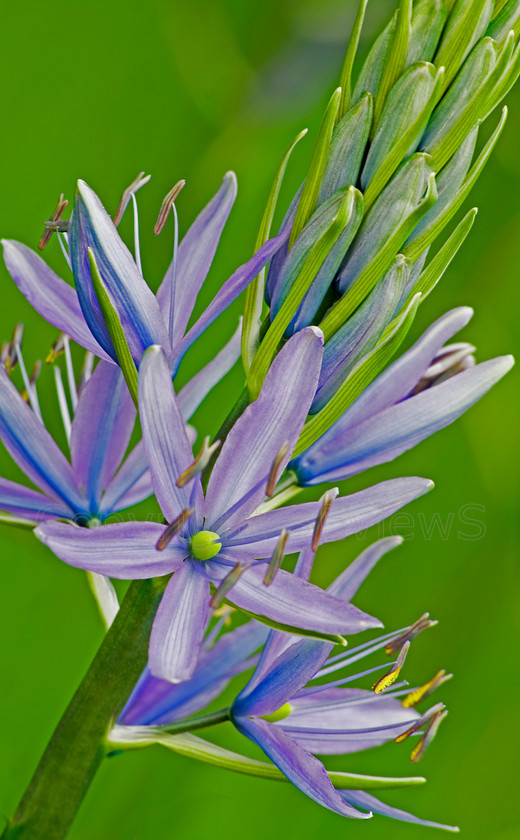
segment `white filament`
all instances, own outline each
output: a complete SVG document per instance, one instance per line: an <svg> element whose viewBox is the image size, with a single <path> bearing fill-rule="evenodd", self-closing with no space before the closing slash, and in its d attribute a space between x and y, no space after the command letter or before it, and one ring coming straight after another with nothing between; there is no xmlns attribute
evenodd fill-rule
<svg viewBox="0 0 520 840"><path fill-rule="evenodd" d="M139 221L137 203L134 193L132 193L131 198L132 198L134 217L134 240L135 260L139 271L142 276L142 269L140 252L139 233Z"/></svg>
<svg viewBox="0 0 520 840"><path fill-rule="evenodd" d="M43 423L37 394L36 387L32 385L27 374L20 345L15 343L14 347L17 359L20 367L25 389L27 393L30 405L34 412Z"/></svg>
<svg viewBox="0 0 520 840"><path fill-rule="evenodd" d="M76 384L74 375L74 371L70 349L70 338L65 334L63 337L64 351L66 363L67 378L71 402L74 412L78 403L78 397Z"/></svg>
<svg viewBox="0 0 520 840"><path fill-rule="evenodd" d="M54 371L56 388L60 410L61 416L67 439L70 440L71 431L72 425L68 406L65 392L59 367L54 366Z"/></svg>

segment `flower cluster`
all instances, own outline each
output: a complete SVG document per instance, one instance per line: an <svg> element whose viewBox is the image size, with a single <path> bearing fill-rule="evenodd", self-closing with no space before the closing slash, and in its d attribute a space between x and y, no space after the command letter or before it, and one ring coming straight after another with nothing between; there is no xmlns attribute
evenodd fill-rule
<svg viewBox="0 0 520 840"><path fill-rule="evenodd" d="M118 723L106 720L107 751L158 743L220 766L267 778L285 778L318 803L346 817L364 818L374 813L435 826L381 802L370 791L422 781L328 773L316 755L347 754L418 734L411 760L419 760L447 712L441 702L420 713L414 708L449 677L442 671L418 689L396 682L413 638L433 624L426 615L410 627L351 645L345 638L382 625L351 602L366 575L399 538L382 540L370 547L325 590L309 581L319 545L340 540L378 523L433 487L429 480L416 477L395 478L345 496L329 486L318 502L297 498L308 486L339 481L394 458L458 418L511 368L510 356L476 364L471 343L448 343L468 323L473 310L462 306L439 317L405 353L394 359L422 303L442 276L473 225L475 210L468 213L434 255L430 250L475 183L499 136L506 115L472 164L480 125L498 105L520 73L520 3L460 2L404 1L370 52L354 85L351 74L366 3L360 3L341 79L327 109L306 177L274 237L270 234L278 193L293 143L275 179L252 258L234 271L199 317L191 317L237 193L232 172L178 244L177 197L185 182L179 182L164 200L155 230L159 232L172 212L175 253L156 295L142 276L135 193L148 181L141 174L125 192L113 220L89 185L79 180L71 219L63 221L64 197L46 227L42 245L56 232L75 285L57 276L37 253L15 241L3 241L6 266L23 295L61 333L50 355L70 458L58 447L43 423L35 375L26 375L19 328L2 350L0 374L0 437L11 457L38 489L0 478L0 503L4 521L28 525L58 558L89 573L111 634L118 634L117 601L110 579L154 580L160 599L149 638L148 664L130 697L120 697ZM197 432L187 421L241 355L245 374L244 389L212 443L209 435L194 453ZM184 356L234 300L245 291L244 320L226 345L180 390L175 380ZM237 755L191 735L191 731L226 721L261 748L272 764ZM158 521L110 516L154 495L161 512ZM130 202L135 214L135 254L122 240L116 227ZM383 649L396 660L351 673L352 665ZM74 375L70 339L87 352L79 379ZM226 708L197 715L225 691L235 693ZM383 669L373 689L349 685ZM237 692L232 679L254 667L248 682ZM24 382L21 394L13 382L17 364ZM63 353L68 388L56 363ZM142 439L134 439L137 415Z"/></svg>

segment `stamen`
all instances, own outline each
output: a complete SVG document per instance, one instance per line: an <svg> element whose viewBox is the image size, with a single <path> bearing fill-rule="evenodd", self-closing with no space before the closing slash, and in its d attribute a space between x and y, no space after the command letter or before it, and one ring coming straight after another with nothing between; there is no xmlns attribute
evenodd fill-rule
<svg viewBox="0 0 520 840"><path fill-rule="evenodd" d="M173 249L171 269L170 300L168 322L168 333L173 342L174 322L174 317L176 305L175 300L177 284L177 262L179 233L178 216L174 202L171 206L174 222L174 232Z"/></svg>
<svg viewBox="0 0 520 840"><path fill-rule="evenodd" d="M95 357L91 351L86 351L83 364L80 374L79 378L78 389L79 393L80 393L90 378L92 374Z"/></svg>
<svg viewBox="0 0 520 840"><path fill-rule="evenodd" d="M12 346L10 342L3 341L1 346L0 353L0 363L6 370L8 374L11 371L13 362L12 351Z"/></svg>
<svg viewBox="0 0 520 840"><path fill-rule="evenodd" d="M183 487L193 478L204 470L214 453L221 445L221 440L216 440L213 444L209 445L210 436L205 436L201 450L192 463L186 470L181 473L176 482L176 486Z"/></svg>
<svg viewBox="0 0 520 840"><path fill-rule="evenodd" d="M426 750L433 740L442 722L448 714L448 710L445 710L437 712L430 722L423 736L413 749L410 758L413 763L418 763L422 758Z"/></svg>
<svg viewBox="0 0 520 840"><path fill-rule="evenodd" d="M179 533L186 522L193 513L193 509L187 506L179 515L179 516L168 525L156 544L156 550L164 550L176 534Z"/></svg>
<svg viewBox="0 0 520 840"><path fill-rule="evenodd" d="M64 333L60 333L60 334L56 340L52 345L50 350L46 358L46 364L53 364L56 360L65 350L65 339L66 337Z"/></svg>
<svg viewBox="0 0 520 840"><path fill-rule="evenodd" d="M135 261L140 274L142 275L142 266L140 254L139 227L139 221L137 203L136 199L134 194L132 193L131 199L132 199L134 215L134 241Z"/></svg>
<svg viewBox="0 0 520 840"><path fill-rule="evenodd" d="M71 262L70 257L67 246L68 244L68 239L67 234L61 231L57 231L58 240L62 253L69 268L72 270Z"/></svg>
<svg viewBox="0 0 520 840"><path fill-rule="evenodd" d="M284 558L284 554L287 541L290 532L286 529L282 529L278 542L275 548L263 581L264 585L269 586L275 578L277 573L280 568Z"/></svg>
<svg viewBox="0 0 520 840"><path fill-rule="evenodd" d="M413 707L423 700L430 696L438 687L448 680L452 678L453 674L446 674L445 670L440 670L433 678L422 686L409 693L402 701L402 706L406 708Z"/></svg>
<svg viewBox="0 0 520 840"><path fill-rule="evenodd" d="M440 712L446 709L443 703L438 703L431 708L414 723L409 729L397 736L394 740L395 743L400 743L406 740L410 736L419 730Z"/></svg>
<svg viewBox="0 0 520 840"><path fill-rule="evenodd" d="M66 364L67 378L73 411L76 409L78 402L78 397L74 375L74 372L70 350L70 341L69 336L65 335L64 334L63 339Z"/></svg>
<svg viewBox="0 0 520 840"><path fill-rule="evenodd" d="M391 670L376 682L373 688L374 693L379 694L381 693L396 681L401 671L408 651L411 643L407 640L402 647L397 660Z"/></svg>
<svg viewBox="0 0 520 840"><path fill-rule="evenodd" d="M21 349L21 343L23 335L23 324L17 324L13 333L12 343L11 341L12 350L19 364L25 390L26 396L22 395L30 405L36 415L42 421L42 417L36 390L33 386L30 378L27 373Z"/></svg>
<svg viewBox="0 0 520 840"><path fill-rule="evenodd" d="M140 172L134 181L123 192L121 200L114 217L113 222L116 227L118 226L131 199L139 190L143 186L150 180L151 176L145 176L144 172Z"/></svg>
<svg viewBox="0 0 520 840"><path fill-rule="evenodd" d="M67 231L69 223L61 219L62 214L68 205L68 200L64 200L64 195L60 194L57 205L50 218L49 221L45 222L45 229L38 243L38 249L43 250L47 244L51 237L53 232L58 231Z"/></svg>
<svg viewBox="0 0 520 840"><path fill-rule="evenodd" d="M154 234L159 236L166 222L170 209L181 191L185 185L185 180L179 180L166 195L161 205L156 223L154 227Z"/></svg>
<svg viewBox="0 0 520 840"><path fill-rule="evenodd" d="M37 360L34 365L32 372L29 378L29 383L35 393L35 386L41 372L42 364L40 360ZM30 399L27 389L23 391L22 396L28 403Z"/></svg>
<svg viewBox="0 0 520 840"><path fill-rule="evenodd" d="M322 505L318 514L314 528L311 546L313 552L316 552L318 547L321 535L332 503L339 493L339 488L333 488L327 491L322 497Z"/></svg>
<svg viewBox="0 0 520 840"><path fill-rule="evenodd" d="M280 469L289 451L289 442L285 441L281 446L273 461L269 475L266 491L266 496L269 498L273 496L277 484L280 477L281 469Z"/></svg>
<svg viewBox="0 0 520 840"><path fill-rule="evenodd" d="M238 562L235 566L222 581L216 590L210 602L210 606L214 609L219 608L228 593L246 569L249 568L250 564Z"/></svg>
<svg viewBox="0 0 520 840"><path fill-rule="evenodd" d="M68 441L70 439L72 424L64 388L62 380L60 368L56 366L54 369L55 382L61 416L67 439Z"/></svg>
<svg viewBox="0 0 520 840"><path fill-rule="evenodd" d="M395 655L403 646L408 641L412 641L421 633L425 630L437 625L438 621L429 619L429 613L425 613L412 625L400 635L389 642L384 651L389 655Z"/></svg>

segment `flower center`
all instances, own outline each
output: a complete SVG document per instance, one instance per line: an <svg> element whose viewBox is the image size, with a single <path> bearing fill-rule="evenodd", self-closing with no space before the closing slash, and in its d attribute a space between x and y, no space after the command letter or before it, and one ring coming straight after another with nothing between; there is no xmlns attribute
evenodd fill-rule
<svg viewBox="0 0 520 840"><path fill-rule="evenodd" d="M222 547L219 536L216 532L203 530L192 536L190 546L192 555L197 559L203 561L209 560L218 554Z"/></svg>

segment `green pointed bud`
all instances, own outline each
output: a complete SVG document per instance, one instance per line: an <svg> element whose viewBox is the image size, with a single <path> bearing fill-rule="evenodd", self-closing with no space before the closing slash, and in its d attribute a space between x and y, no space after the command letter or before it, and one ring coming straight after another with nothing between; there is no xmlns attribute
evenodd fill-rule
<svg viewBox="0 0 520 840"><path fill-rule="evenodd" d="M259 716L263 719L271 723L275 723L285 719L291 714L293 708L290 703L286 703L275 711L269 714Z"/></svg>
<svg viewBox="0 0 520 840"><path fill-rule="evenodd" d="M413 7L411 30L406 58L406 67L420 60L432 61L448 16L448 7L445 0L420 0Z"/></svg>
<svg viewBox="0 0 520 840"><path fill-rule="evenodd" d="M370 92L374 98L378 92L386 63L390 54L396 26L397 22L398 12L396 12L391 20L384 30L376 40L367 57L364 63L357 81L352 97L352 101L356 102L365 92Z"/></svg>
<svg viewBox="0 0 520 840"><path fill-rule="evenodd" d="M207 561L211 559L219 553L222 547L218 533L203 530L193 535L190 542L190 549L193 556L197 559L203 561Z"/></svg>
<svg viewBox="0 0 520 840"><path fill-rule="evenodd" d="M349 39L340 80L340 85L342 92L337 118L337 123L345 116L350 107L352 100L352 72L357 50L367 4L369 0L360 0L358 8Z"/></svg>
<svg viewBox="0 0 520 840"><path fill-rule="evenodd" d="M487 35L500 43L506 38L510 30L513 30L517 39L520 32L520 4L519 0L509 0L499 12L490 24L486 32Z"/></svg>
<svg viewBox="0 0 520 840"><path fill-rule="evenodd" d="M377 130L371 145L361 177L361 186L364 191L370 182L383 167L385 161L397 143L413 123L416 130L403 152L402 157L413 152L418 144L434 105L431 100L437 77L437 70L433 65L426 62L419 62L406 70L390 92L383 109ZM401 161L397 160L394 170ZM390 172L389 177L394 173Z"/></svg>
<svg viewBox="0 0 520 840"><path fill-rule="evenodd" d="M404 70L411 28L412 0L401 0L397 16L396 26L389 55L384 67L383 73L377 94L375 98L374 111L373 135L377 127L388 94Z"/></svg>
<svg viewBox="0 0 520 840"><path fill-rule="evenodd" d="M372 122L373 106L373 99L370 93L365 93L348 112L338 124L333 134L319 195L318 204L322 204L339 189L357 183L360 169L369 135Z"/></svg>
<svg viewBox="0 0 520 840"><path fill-rule="evenodd" d="M463 63L473 46L484 33L490 21L493 8L493 0L457 0L450 15L434 60L435 66L444 66L446 75L444 83L447 88Z"/></svg>

